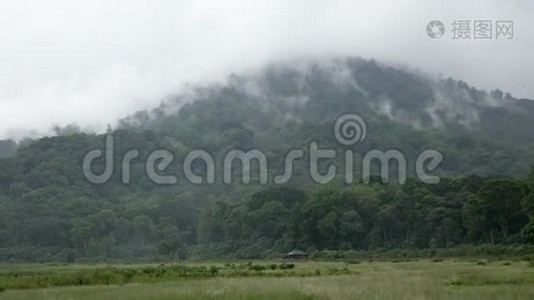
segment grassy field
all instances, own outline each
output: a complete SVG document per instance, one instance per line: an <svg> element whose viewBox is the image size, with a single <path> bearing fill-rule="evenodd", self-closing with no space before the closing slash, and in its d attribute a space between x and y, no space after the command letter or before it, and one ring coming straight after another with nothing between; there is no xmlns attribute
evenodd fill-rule
<svg viewBox="0 0 534 300"><path fill-rule="evenodd" d="M292 268L288 263L264 261L260 262L204 263L153 265L88 266L84 265L2 265L0 271L0 285L4 290L0 295L0 299L208 299L486 299L534 299L534 267L532 263L516 261L450 260L439 261L419 260L421 261L348 263L340 262L296 262ZM70 281L65 278L78 278ZM51 286L44 289L38 286ZM79 278L86 280L80 283Z"/></svg>

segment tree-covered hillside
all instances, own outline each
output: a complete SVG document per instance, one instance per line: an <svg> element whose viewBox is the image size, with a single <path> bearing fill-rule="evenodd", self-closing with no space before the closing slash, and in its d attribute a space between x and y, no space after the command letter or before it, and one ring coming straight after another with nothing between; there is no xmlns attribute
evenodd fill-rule
<svg viewBox="0 0 534 300"><path fill-rule="evenodd" d="M55 130L59 135L21 143L0 142L0 260L70 260L88 258L213 257L256 257L274 255L293 249L351 249L355 250L441 248L467 243L534 243L534 174L530 171L534 163L534 101L515 98L498 90L484 92L452 79L432 78L423 74L383 65L371 60L351 58L325 61L305 61L272 65L254 74L231 75L225 83L190 87L188 91L168 99L154 110L138 112L120 121L116 129L101 135L76 132L75 127ZM260 150L267 156L269 184L261 185L254 165L251 184L243 184L237 171L232 185L223 182L221 170L217 169L214 183L197 185L186 182L182 169L185 155L196 149L206 150L218 163L229 150ZM276 185L271 178L284 171L284 157L290 149L303 148L307 154L312 140L325 149L336 149L336 159L323 161L319 168L324 171L331 162L342 166L345 150L354 149L355 183L347 184L343 171L326 185L313 183L305 159L297 162L291 180L283 185ZM370 184L361 183L361 163L363 155L372 149L401 151L409 163L407 184L384 184L379 177L373 177ZM82 160L90 150L104 149L107 134L114 138L114 173L105 184L91 184L83 175ZM338 143L332 130L336 119L346 113L356 113L365 120L367 131L366 139L351 148ZM178 184L157 185L146 174L146 162L150 152L166 148L176 159L160 174L177 174ZM415 177L414 160L425 149L435 149L443 154L444 160L433 174L442 176L439 184L425 184ZM141 154L131 161L130 183L123 183L121 159L133 148ZM196 174L206 175L205 165L193 163ZM98 160L93 170L103 170L103 160ZM391 165L392 174L398 173L397 166Z"/></svg>

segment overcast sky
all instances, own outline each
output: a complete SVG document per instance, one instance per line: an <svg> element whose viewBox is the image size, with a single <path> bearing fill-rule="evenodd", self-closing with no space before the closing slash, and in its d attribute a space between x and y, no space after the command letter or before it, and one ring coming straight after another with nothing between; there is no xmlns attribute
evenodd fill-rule
<svg viewBox="0 0 534 300"><path fill-rule="evenodd" d="M222 80L229 73L253 69L272 61L302 57L330 55L351 55L408 65L425 72L463 79L472 85L483 89L500 88L518 97L534 98L534 1L397 1L273 1L144 1L0 0L0 138L19 138L25 135L41 135L49 133L53 124L77 123L84 127L100 130L137 110L157 106L166 95L178 92L185 82ZM468 40L452 40L451 23L455 20L512 20L514 24L514 39ZM426 24L433 19L442 20L446 28L445 37L434 40L426 36Z"/></svg>

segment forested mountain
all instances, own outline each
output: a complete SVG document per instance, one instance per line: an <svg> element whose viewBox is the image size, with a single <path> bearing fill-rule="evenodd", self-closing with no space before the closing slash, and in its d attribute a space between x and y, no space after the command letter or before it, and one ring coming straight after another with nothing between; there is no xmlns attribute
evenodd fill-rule
<svg viewBox="0 0 534 300"><path fill-rule="evenodd" d="M116 129L100 135L58 129L59 136L23 142L16 151L13 141L0 142L0 259L65 260L88 258L212 257L233 257L244 258L274 255L293 249L353 249L357 250L433 248L451 247L466 243L534 243L534 173L529 172L534 164L534 101L517 98L497 90L487 92L470 87L467 83L449 78L435 78L416 72L357 58L273 64L256 73L231 75L224 84L190 86L187 91L164 101L160 107L150 111L140 111L120 121ZM284 170L284 157L290 149L301 148L308 152L310 142L315 141L321 148L335 149L339 155L333 160L341 165L344 151L349 148L336 141L333 130L336 118L347 113L356 113L365 120L367 131L366 139L354 146L355 183L347 184L342 171L328 184L313 183L304 161L296 163L292 179L283 185L275 184L272 178ZM221 170L217 168L214 184L195 185L184 179L182 165L187 152L204 149L218 162L232 149L260 149L269 161L268 184L261 184L255 174L249 185L236 180L229 184L223 182ZM385 183L378 177L373 177L370 184L361 183L361 162L363 154L373 149L402 151L409 163L407 184ZM110 181L102 184L88 183L82 172L82 159L91 150L104 149L107 134L114 138L114 171ZM178 183L170 185L157 185L146 174L147 156L156 149L167 149L176 156L174 162L160 173L177 175ZM435 149L443 154L444 160L433 174L442 176L440 184L425 184L416 177L412 162L426 149ZM130 183L123 183L121 160L133 148L141 154L131 161ZM206 169L203 164L192 164L196 173L206 175ZM94 169L103 170L103 161L98 161ZM329 161L319 166L324 171Z"/></svg>

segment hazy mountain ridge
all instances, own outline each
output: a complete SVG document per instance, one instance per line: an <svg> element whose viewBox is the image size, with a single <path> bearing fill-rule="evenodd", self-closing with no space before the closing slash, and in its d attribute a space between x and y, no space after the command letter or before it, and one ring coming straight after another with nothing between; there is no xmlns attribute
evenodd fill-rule
<svg viewBox="0 0 534 300"><path fill-rule="evenodd" d="M340 59L329 62L271 65L256 74L232 75L225 84L191 87L188 92L177 96L151 111L140 111L122 120L117 129L108 131L114 138L114 172L110 181L101 185L90 184L82 175L82 159L89 150L104 149L106 135L79 133L75 126L56 129L60 136L38 139L20 147L16 156L0 159L0 257L6 259L57 260L66 257L150 257L156 255L173 255L181 258L203 253L208 256L259 257L297 247L315 249L367 249L385 247L443 247L461 243L526 241L532 238L531 208L519 204L529 191L526 177L534 163L533 105L530 100L516 99L497 90L488 93L451 79L438 79L360 59ZM443 176L442 184L428 187L412 178L405 186L393 185L346 185L341 173L326 187L312 183L305 164L296 164L294 177L283 187L259 185L255 176L251 184L223 184L219 172L213 185L193 185L183 179L182 160L190 150L205 149L218 161L231 149L259 149L268 157L270 178L283 170L284 157L291 148L307 148L313 139L322 147L335 149L340 153L346 148L335 140L332 127L337 117L346 113L357 113L367 122L367 139L355 147L355 178L360 182L361 156L370 149L399 149L411 163L424 149L438 149L446 157L435 174ZM148 154L155 149L168 149L177 158L165 173L178 175L178 184L169 186L156 185L147 177L145 164ZM131 183L121 183L120 161L130 149L138 149L141 155L131 162ZM513 195L510 202L515 214L502 219L492 217L495 212L505 211L499 198L491 195ZM474 177L450 178L470 174L513 177L504 179ZM477 218L491 205L487 221ZM95 162L95 170L103 170L103 161Z"/></svg>
<svg viewBox="0 0 534 300"><path fill-rule="evenodd" d="M268 111L276 111L287 119L306 121L307 116L299 112L306 108L312 108L316 105L317 109L332 106L337 114L362 111L362 115L369 110L386 115L393 121L410 124L416 128L461 125L472 129L491 130L506 118L520 118L519 122L533 123L527 118L534 110L534 101L527 99L517 99L497 89L490 92L477 89L460 80L438 78L408 69L398 69L380 64L375 61L355 58L314 61L297 61L293 63L269 65L257 73L241 75L232 74L224 85L190 87L189 92L169 100L151 112L142 111L120 121L121 127L130 125L157 129L157 119L167 116L172 118L181 106L199 100L221 96L226 91L231 90ZM534 138L529 131L518 134Z"/></svg>
<svg viewBox="0 0 534 300"><path fill-rule="evenodd" d="M325 61L302 61L291 64L276 64L268 66L256 73L230 76L226 84L191 88L187 94L172 99L153 111L142 111L120 121L119 128L149 129L166 134L169 139L178 139L181 144L194 140L201 140L197 145L210 144L215 145L214 150L234 145L231 139L223 140L229 135L242 135L248 142L240 145L246 148L255 147L271 150L281 144L280 151L318 136L324 141L332 142L332 127L336 118L347 113L357 113L365 119L369 126L369 139L363 146L381 149L394 148L404 149L410 155L425 147L441 150L450 158L443 164L447 174L485 173L494 174L526 174L533 159L530 149L534 142L534 133L530 129L534 124L534 101L514 98L498 89L488 92L471 87L466 82L450 79L436 78L419 72L395 68L359 58L350 58ZM181 132L185 128L194 128L199 135L183 140ZM505 159L498 167L488 167L489 162ZM465 161L465 154L473 156ZM398 138L407 134L410 138ZM416 140L409 146L412 138Z"/></svg>

